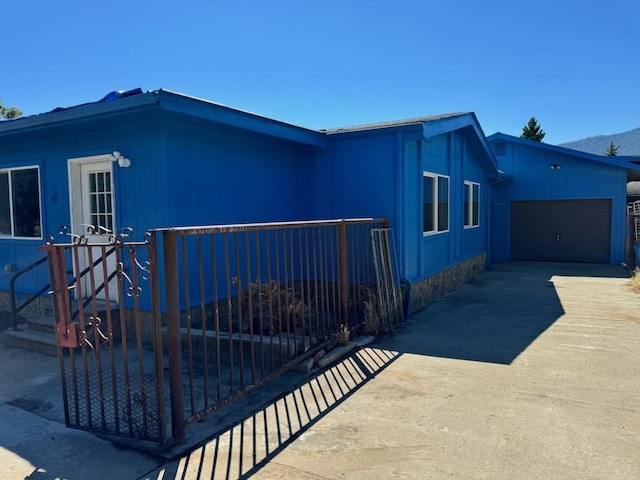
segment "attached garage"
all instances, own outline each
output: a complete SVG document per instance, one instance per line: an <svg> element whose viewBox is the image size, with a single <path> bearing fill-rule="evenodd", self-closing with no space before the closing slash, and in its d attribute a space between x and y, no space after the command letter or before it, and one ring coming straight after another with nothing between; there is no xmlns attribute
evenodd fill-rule
<svg viewBox="0 0 640 480"><path fill-rule="evenodd" d="M611 255L611 199L588 199L578 200L511 201L511 255L513 260L600 263L609 263Z"/></svg>
<svg viewBox="0 0 640 480"><path fill-rule="evenodd" d="M601 156L498 133L487 138L499 163L500 175L491 181L490 198L490 261L513 260L618 264L628 261L628 237L626 211L628 182L640 177L640 166L631 162L627 158Z"/></svg>

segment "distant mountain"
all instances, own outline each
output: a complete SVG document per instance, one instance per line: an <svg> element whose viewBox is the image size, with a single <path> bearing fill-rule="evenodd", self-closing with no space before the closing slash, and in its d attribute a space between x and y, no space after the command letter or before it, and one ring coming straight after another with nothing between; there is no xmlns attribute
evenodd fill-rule
<svg viewBox="0 0 640 480"><path fill-rule="evenodd" d="M558 145L560 146L590 153L603 155L606 152L611 142L620 147L617 152L619 156L625 156L640 155L640 127L632 130L618 134L606 135L599 135L565 143Z"/></svg>

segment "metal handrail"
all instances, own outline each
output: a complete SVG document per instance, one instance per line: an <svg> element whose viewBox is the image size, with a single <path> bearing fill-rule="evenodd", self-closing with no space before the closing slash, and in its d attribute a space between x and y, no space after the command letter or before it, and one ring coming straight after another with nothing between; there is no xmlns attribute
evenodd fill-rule
<svg viewBox="0 0 640 480"><path fill-rule="evenodd" d="M16 304L15 285L17 278L25 274L43 263L47 261L47 257L44 257L15 273L10 280L10 288L11 312L13 324L13 329L17 330L18 321L17 314L27 306L34 301L43 293L50 289L50 284L48 284L31 297L26 300L19 305Z"/></svg>
<svg viewBox="0 0 640 480"><path fill-rule="evenodd" d="M51 284L48 283L23 302L18 305L16 300L15 289L15 281L21 276L32 270L43 263L47 262L47 257L44 257L15 273L10 280L10 289L11 311L13 326L13 330L18 330L18 313L28 306L43 294L51 290ZM94 262L92 266L86 267L77 277L75 276L69 281L69 285L73 285L77 279L81 278L87 274L91 269L99 264L104 259L100 258ZM107 251L104 258L108 257L115 252L115 246ZM118 273L114 271L108 278L109 282ZM98 292L105 288L103 283L95 292ZM91 299L87 299L83 304L83 308L89 303ZM79 310L72 315L72 318L76 318L79 314ZM71 274L73 273L70 269L67 273Z"/></svg>

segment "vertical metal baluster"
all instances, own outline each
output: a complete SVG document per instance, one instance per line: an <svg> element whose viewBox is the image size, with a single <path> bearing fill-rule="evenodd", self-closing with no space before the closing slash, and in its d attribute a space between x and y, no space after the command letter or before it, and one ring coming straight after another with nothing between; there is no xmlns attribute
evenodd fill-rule
<svg viewBox="0 0 640 480"><path fill-rule="evenodd" d="M209 363L208 350L207 323L205 290L204 281L204 267L202 247L202 238L201 234L196 234L197 248L198 268L200 292L200 308L202 348L203 380L204 409L206 410L209 406L208 373L208 361Z"/></svg>
<svg viewBox="0 0 640 480"><path fill-rule="evenodd" d="M148 247L148 251L150 275L150 285L152 309L152 318L154 335L153 340L153 347L155 359L155 370L157 413L157 418L159 429L158 436L159 442L163 445L167 443L167 424L165 406L164 375L163 349L162 330L162 317L160 303L160 294L159 265L157 253L157 232L153 231L150 234L150 239Z"/></svg>
<svg viewBox="0 0 640 480"><path fill-rule="evenodd" d="M214 324L216 339L216 380L217 402L220 402L221 398L221 357L220 334L219 296L218 286L218 282L216 250L215 246L216 238L215 233L210 233L212 265L213 284L214 306Z"/></svg>
<svg viewBox="0 0 640 480"><path fill-rule="evenodd" d="M93 428L90 393L90 384L88 368L88 360L86 348L86 343L83 339L81 346L83 369L84 386L85 394L85 404L87 417L88 427ZM81 279L80 277L77 286L79 313L79 327L83 337L86 331L85 318L82 292ZM89 269L88 274L93 276L93 267L92 248L87 246L88 265ZM95 291L92 291L92 296Z"/></svg>
<svg viewBox="0 0 640 480"><path fill-rule="evenodd" d="M269 236L269 230L265 230L265 250L266 254L267 282L268 309L269 319L269 335L270 341L269 345L270 351L269 355L271 363L271 368L270 372L274 372L274 339L273 316L273 294L271 268L271 258Z"/></svg>
<svg viewBox="0 0 640 480"><path fill-rule="evenodd" d="M239 237L239 233L235 231L234 236L235 271L238 280L237 289L237 301L238 345L240 375L240 390L244 389L245 384L244 379L243 330L243 321L242 310L243 306L242 302L243 286L241 279L240 254Z"/></svg>
<svg viewBox="0 0 640 480"><path fill-rule="evenodd" d="M360 266L356 254L360 240L360 236L362 231L360 224L348 224L348 229L349 247L348 257L350 260L350 273L351 277L349 280L352 287L350 290L351 298L352 312L349 313L353 318L357 320L359 325L362 325L361 319L359 315L358 308L362 303L362 286L360 276Z"/></svg>
<svg viewBox="0 0 640 480"><path fill-rule="evenodd" d="M144 374L144 365L140 309L139 288L139 274L136 260L137 254L136 247L132 245L129 248L129 262L131 266L132 293L134 305L134 320L136 340L136 348L138 367L138 384L139 386L138 401L142 414L142 430L141 434L144 438L148 438L148 420L147 409L148 407L146 395L146 384Z"/></svg>
<svg viewBox="0 0 640 480"><path fill-rule="evenodd" d="M314 345L313 338L312 340L313 333L312 328L313 300L311 297L311 284L310 286L311 278L310 270L309 251L309 232L310 228L308 226L304 228L304 248L305 268L306 274L303 278L306 276L306 288L308 307L307 313L308 321L307 329L309 337L310 347Z"/></svg>
<svg viewBox="0 0 640 480"><path fill-rule="evenodd" d="M278 337L279 363L278 367L281 367L283 363L282 340L282 296L280 274L280 262L279 247L278 234L279 230L274 230L274 248L275 252L276 274L276 284L278 320Z"/></svg>
<svg viewBox="0 0 640 480"><path fill-rule="evenodd" d="M123 411L127 425L129 436L133 435L132 411L128 356L128 344L126 324L127 317L125 308L123 283L124 279L124 267L122 261L121 249L116 249L115 252L117 265L119 270L118 277L118 298L120 299L119 310L121 334L122 352L122 362L125 396L125 404Z"/></svg>
<svg viewBox="0 0 640 480"><path fill-rule="evenodd" d="M339 290L339 277L338 279L336 264L337 260L338 228L334 226L328 227L329 237L329 242L328 249L329 247L328 263L330 268L331 290L331 296L333 308L333 318L338 320L334 325L331 333L337 329L341 321L340 301L338 296Z"/></svg>
<svg viewBox="0 0 640 480"><path fill-rule="evenodd" d="M228 237L226 232L223 233L225 265L226 281L227 292L226 290L227 306L228 334L230 370L229 375L229 396L233 395L234 387L233 383L234 381L234 363L233 340L233 313L231 293L231 279L229 259L229 252Z"/></svg>
<svg viewBox="0 0 640 480"><path fill-rule="evenodd" d="M111 323L111 313L109 309L110 304L109 295L109 277L110 273L107 268L107 257L112 253L112 249L107 253L105 246L101 246L101 253L103 260L103 279L105 303L105 319L101 318L101 327L106 328L108 332L112 332ZM101 400L101 419L103 431L107 428L106 422L103 378L103 374L100 353L103 339L99 334L98 330L96 330L95 335L98 373L99 389ZM112 358L112 350L108 342L107 346L109 349L109 357Z"/></svg>
<svg viewBox="0 0 640 480"><path fill-rule="evenodd" d="M102 379L102 369L100 349L100 341L96 319L98 315L96 302L97 298L96 286L95 271L90 271L90 282L92 294L91 299L91 316L93 319L90 326L93 334L93 355L95 362L95 369L94 379L97 385L97 389L100 423L102 429L104 430L106 426L105 417L105 403ZM98 261L103 271L103 276L106 271L105 246L98 246L101 255ZM93 247L88 247L90 251Z"/></svg>
<svg viewBox="0 0 640 480"><path fill-rule="evenodd" d="M319 270L318 265L319 248L317 248L316 237L317 237L319 244L320 237L319 228L315 227L315 235L312 229L313 253L314 284L315 305L316 333L318 343L323 340L320 329L320 325L323 317L322 313L323 305L318 289Z"/></svg>
<svg viewBox="0 0 640 480"><path fill-rule="evenodd" d="M114 426L116 433L120 433L119 426L118 392L117 390L116 373L116 368L114 348L114 343L113 339L115 335L112 315L111 294L109 287L109 277L112 273L108 273L106 267L103 271L103 279L105 286L105 306L107 327L109 340L107 344L109 348L109 368L111 387L111 392L113 407ZM110 255L116 256L115 250L118 246L114 246L112 251L110 251Z"/></svg>
<svg viewBox="0 0 640 480"><path fill-rule="evenodd" d="M187 346L187 351L189 390L189 397L190 401L191 415L195 415L195 392L194 381L193 358L193 347L192 324L190 296L190 290L189 271L188 264L189 260L187 250L187 236L180 236L183 273L184 293L186 324Z"/></svg>
<svg viewBox="0 0 640 480"><path fill-rule="evenodd" d="M323 298L326 311L325 321L323 322L324 332L324 338L328 339L332 332L332 326L330 298L329 292L330 290L329 281L329 276L327 254L327 229L330 227L324 226L322 228L321 251L322 282Z"/></svg>
<svg viewBox="0 0 640 480"><path fill-rule="evenodd" d="M338 263L338 276L340 312L341 323L344 328L351 328L349 314L349 283L348 274L347 241L347 229L346 222L342 220L337 229L338 239L337 248L338 254L336 259Z"/></svg>
<svg viewBox="0 0 640 480"><path fill-rule="evenodd" d="M293 228L289 228L290 236L290 256L291 280L292 304L291 327L293 335L294 349L290 349L294 358L298 352L297 329L297 320L296 316L297 312L297 302L301 300L296 297L295 265L294 248L294 241Z"/></svg>
<svg viewBox="0 0 640 480"><path fill-rule="evenodd" d="M255 234L256 254L257 269L256 274L257 277L256 281L256 285L258 293L258 319L259 325L260 347L260 378L264 377L265 373L264 371L265 367L264 337L263 312L263 288L261 278L261 266L260 237L261 230L256 230Z"/></svg>
<svg viewBox="0 0 640 480"><path fill-rule="evenodd" d="M303 255L302 228L299 227L295 229L297 233L298 253L299 275L298 284L299 284L302 306L300 321L301 331L300 331L302 346L302 352L304 352L306 347L306 327L305 320L307 312L309 299L305 296L305 285ZM311 340L309 335L309 341Z"/></svg>
<svg viewBox="0 0 640 480"><path fill-rule="evenodd" d="M284 363L289 362L290 353L291 329L290 324L292 321L292 304L294 300L292 299L291 290L289 286L289 261L288 250L287 229L282 229L282 245L284 285L284 299L283 297L284 308L285 350L285 356Z"/></svg>
<svg viewBox="0 0 640 480"><path fill-rule="evenodd" d="M249 232L244 232L245 246L246 276L247 279L248 309L249 337L251 369L251 382L253 385L256 381L255 357L254 338L254 330L253 326L254 322L253 313L253 287L251 271L250 242L250 236Z"/></svg>

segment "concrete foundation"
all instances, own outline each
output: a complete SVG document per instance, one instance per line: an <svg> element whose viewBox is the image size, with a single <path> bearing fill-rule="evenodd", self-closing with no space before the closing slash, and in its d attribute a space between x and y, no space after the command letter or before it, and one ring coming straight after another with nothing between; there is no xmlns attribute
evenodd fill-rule
<svg viewBox="0 0 640 480"><path fill-rule="evenodd" d="M447 269L414 284L412 288L409 307L409 314L412 315L426 308L432 303L446 293L467 282L474 278L485 270L486 260L486 254L482 253L465 261L459 263Z"/></svg>

